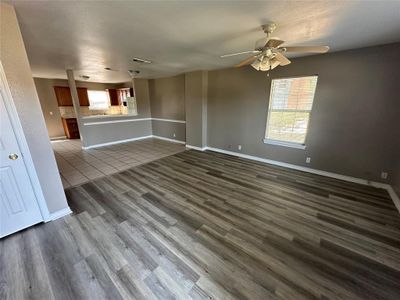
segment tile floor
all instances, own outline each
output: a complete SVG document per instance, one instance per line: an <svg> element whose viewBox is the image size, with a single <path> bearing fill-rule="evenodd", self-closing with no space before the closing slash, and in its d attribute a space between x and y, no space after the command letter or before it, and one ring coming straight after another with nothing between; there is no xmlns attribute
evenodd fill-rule
<svg viewBox="0 0 400 300"><path fill-rule="evenodd" d="M134 166L177 153L186 150L184 145L157 139L147 139L143 140L115 145L87 150L81 149L81 140L65 140L52 142L52 144L64 188L75 186L94 179L121 171Z"/></svg>

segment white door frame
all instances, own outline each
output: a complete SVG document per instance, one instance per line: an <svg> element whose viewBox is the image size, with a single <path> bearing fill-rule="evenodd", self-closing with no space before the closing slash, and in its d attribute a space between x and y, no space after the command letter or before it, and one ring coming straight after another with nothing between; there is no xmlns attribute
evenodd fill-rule
<svg viewBox="0 0 400 300"><path fill-rule="evenodd" d="M0 91L3 97L6 108L8 114L22 155L25 163L31 184L39 206L43 221L47 222L51 220L50 215L41 187L31 155L20 121L17 112L16 108L14 104L11 92L9 88L3 67L0 60Z"/></svg>

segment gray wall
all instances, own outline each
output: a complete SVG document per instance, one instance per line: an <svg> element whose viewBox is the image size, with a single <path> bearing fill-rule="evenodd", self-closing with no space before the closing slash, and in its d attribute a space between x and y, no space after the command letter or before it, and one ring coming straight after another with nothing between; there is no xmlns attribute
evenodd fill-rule
<svg viewBox="0 0 400 300"><path fill-rule="evenodd" d="M54 155L52 150L34 83L28 60L22 38L15 13L13 7L7 4L1 3L1 10L0 27L7 30L1 30L0 41L0 57L17 112L30 150L33 161L49 212L53 213L68 207Z"/></svg>
<svg viewBox="0 0 400 300"><path fill-rule="evenodd" d="M58 81L61 81L67 83L63 85L69 86L66 80L56 80L50 79L34 78L34 81L39 99L41 107L45 120L46 125L48 132L50 138L66 136L64 131L58 106L53 86L62 84L58 84Z"/></svg>
<svg viewBox="0 0 400 300"><path fill-rule="evenodd" d="M293 59L291 65L280 67L272 71L269 78L265 72L258 72L250 67L227 69L209 72L208 109L208 146L237 151L237 146L242 144L242 152L251 155L356 177L379 181L381 171L386 171L390 173L389 183L395 171L393 164L395 157L399 155L394 144L399 138L400 92L400 62L399 58L400 44L388 45ZM276 78L311 75L315 74L319 76L306 144L307 148L303 150L264 144L262 140L264 136L271 79ZM311 163L306 165L305 160L307 156L311 157Z"/></svg>
<svg viewBox="0 0 400 300"><path fill-rule="evenodd" d="M395 170L393 175L393 179L391 183L392 183L394 190L399 198L400 198L400 133L397 135L399 136L397 140L398 144L397 145L397 150L395 160L396 160L394 164L395 166ZM400 128L400 126L396 127L399 128Z"/></svg>
<svg viewBox="0 0 400 300"><path fill-rule="evenodd" d="M153 135L161 137L163 137L176 140L183 142L185 142L186 138L186 132L185 125L184 123L166 122L167 121L152 120L152 131Z"/></svg>
<svg viewBox="0 0 400 300"><path fill-rule="evenodd" d="M86 125L84 130L85 134L84 136L85 146L89 147L94 145L130 139L152 135L152 125L150 120L142 120L144 121L124 122L103 124L91 125ZM83 119L84 123L88 123L129 119L137 119L150 118L151 116L148 80L142 79L135 79L135 90L137 101L138 115L129 117L92 117L89 119Z"/></svg>
<svg viewBox="0 0 400 300"><path fill-rule="evenodd" d="M207 146L207 138L206 134L207 128L207 86L208 82L207 77L208 71L195 71L197 72L185 73L185 96L186 130L186 141L187 145L203 148Z"/></svg>
<svg viewBox="0 0 400 300"><path fill-rule="evenodd" d="M84 139L85 143L85 147L89 147L95 145L119 141L148 136L152 135L152 125L150 120L146 120L142 121L126 122L118 123L114 123L91 125L85 125L85 134ZM106 121L111 119L109 118L103 118L100 120L95 121ZM95 122L91 118L90 122ZM87 122L84 120L85 124Z"/></svg>
<svg viewBox="0 0 400 300"><path fill-rule="evenodd" d="M393 187L398 197L400 198L400 161L397 162L399 163L397 163L393 178L393 183L392 181Z"/></svg>
<svg viewBox="0 0 400 300"><path fill-rule="evenodd" d="M149 80L149 89L151 109L151 116L154 118L158 118L176 120L185 120L185 76L184 74L172 77ZM153 135L185 141L185 123L176 123L161 121L153 121Z"/></svg>

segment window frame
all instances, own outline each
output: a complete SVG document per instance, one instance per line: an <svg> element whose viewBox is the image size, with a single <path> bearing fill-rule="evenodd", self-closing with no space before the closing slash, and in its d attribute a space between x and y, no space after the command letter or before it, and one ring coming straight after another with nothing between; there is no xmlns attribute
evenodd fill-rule
<svg viewBox="0 0 400 300"><path fill-rule="evenodd" d="M270 90L269 100L267 112L267 116L265 124L265 130L264 134L263 143L271 145L281 146L293 148L298 149L306 149L306 146L309 129L309 125L311 121L311 117L314 106L314 102L317 89L317 84L316 84L311 107L309 111L309 117L307 125L307 130L305 134L304 143L299 143L287 141L280 140L270 139L266 137L267 135L270 116L270 108L272 104L272 93L273 81L276 80L293 79L300 78L313 77L317 77L317 82L318 84L319 74L314 74L312 75L305 75L286 77L275 78L271 79Z"/></svg>

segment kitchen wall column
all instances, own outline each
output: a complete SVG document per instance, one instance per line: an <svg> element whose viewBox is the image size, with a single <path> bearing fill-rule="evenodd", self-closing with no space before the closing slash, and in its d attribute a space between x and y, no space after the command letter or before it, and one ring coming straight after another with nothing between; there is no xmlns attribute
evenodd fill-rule
<svg viewBox="0 0 400 300"><path fill-rule="evenodd" d="M72 98L73 106L76 117L80 135L81 143L82 141L82 146L84 147L86 146L85 139L85 130L80 109L80 105L78 93L74 76L74 73L72 69L67 69L66 71L70 90Z"/></svg>

